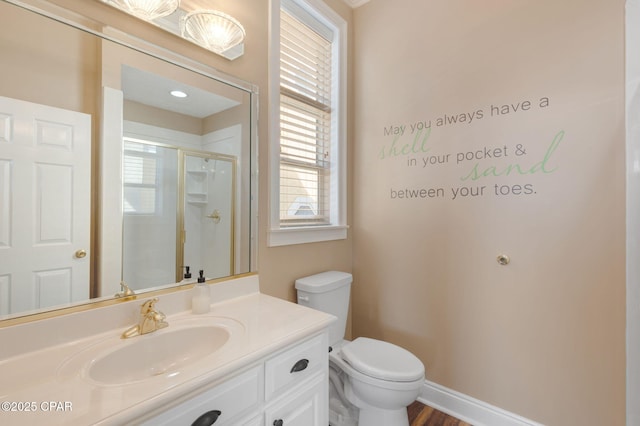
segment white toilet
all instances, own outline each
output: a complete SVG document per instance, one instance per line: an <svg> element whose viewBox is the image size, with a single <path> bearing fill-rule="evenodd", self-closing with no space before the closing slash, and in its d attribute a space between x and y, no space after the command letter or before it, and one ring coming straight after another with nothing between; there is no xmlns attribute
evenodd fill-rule
<svg viewBox="0 0 640 426"><path fill-rule="evenodd" d="M352 278L352 274L336 271L330 271L295 280L298 303L336 316L338 320L329 329L330 359L330 394L329 398L331 426L409 426L406 407L417 398L425 381L425 372L423 363L410 352L396 345L378 340L360 337L350 342L344 339Z"/></svg>

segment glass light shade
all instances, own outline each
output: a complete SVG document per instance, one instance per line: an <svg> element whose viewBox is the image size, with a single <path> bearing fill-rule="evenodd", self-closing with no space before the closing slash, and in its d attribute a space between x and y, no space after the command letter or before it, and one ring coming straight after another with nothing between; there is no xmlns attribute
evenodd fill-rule
<svg viewBox="0 0 640 426"><path fill-rule="evenodd" d="M206 10L198 10L185 15L181 22L182 34L183 37L196 43L203 47L216 53L221 53L243 42L245 35L245 31L241 24L235 19L228 15L218 11Z"/></svg>
<svg viewBox="0 0 640 426"><path fill-rule="evenodd" d="M171 14L177 10L181 0L103 0L103 1L139 18L147 21L151 21Z"/></svg>

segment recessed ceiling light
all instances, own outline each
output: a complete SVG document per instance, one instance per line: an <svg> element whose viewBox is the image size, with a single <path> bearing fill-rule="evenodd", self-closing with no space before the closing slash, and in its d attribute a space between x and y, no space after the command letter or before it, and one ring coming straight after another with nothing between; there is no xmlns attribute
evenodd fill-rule
<svg viewBox="0 0 640 426"><path fill-rule="evenodd" d="M187 93L184 92L179 90L174 90L169 93L172 95L172 96L180 98L184 98L188 96Z"/></svg>

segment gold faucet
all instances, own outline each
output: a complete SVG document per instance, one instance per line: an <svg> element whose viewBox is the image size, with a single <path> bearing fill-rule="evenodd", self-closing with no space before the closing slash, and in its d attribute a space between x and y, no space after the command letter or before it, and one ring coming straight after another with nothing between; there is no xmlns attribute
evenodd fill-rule
<svg viewBox="0 0 640 426"><path fill-rule="evenodd" d="M168 324L165 320L166 316L161 312L155 309L155 305L158 301L158 298L148 300L142 305L139 323L131 327L124 332L121 337L123 339L141 335L147 334L168 326Z"/></svg>
<svg viewBox="0 0 640 426"><path fill-rule="evenodd" d="M123 280L120 284L121 288L121 292L115 294L114 297L117 298L130 298L133 296L135 296L135 292L130 288L128 286Z"/></svg>

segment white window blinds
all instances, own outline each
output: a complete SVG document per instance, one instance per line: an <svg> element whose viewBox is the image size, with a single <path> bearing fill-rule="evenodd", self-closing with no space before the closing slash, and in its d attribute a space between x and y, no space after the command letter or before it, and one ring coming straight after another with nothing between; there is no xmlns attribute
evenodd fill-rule
<svg viewBox="0 0 640 426"><path fill-rule="evenodd" d="M132 142L125 140L124 144L123 161L123 180L124 204L123 206L125 214L155 214L157 207L157 196L158 176L160 163L157 151L155 146Z"/></svg>
<svg viewBox="0 0 640 426"><path fill-rule="evenodd" d="M332 57L332 41L281 8L280 56L280 226L294 226L325 225L330 223L331 139L332 112L331 105Z"/></svg>

